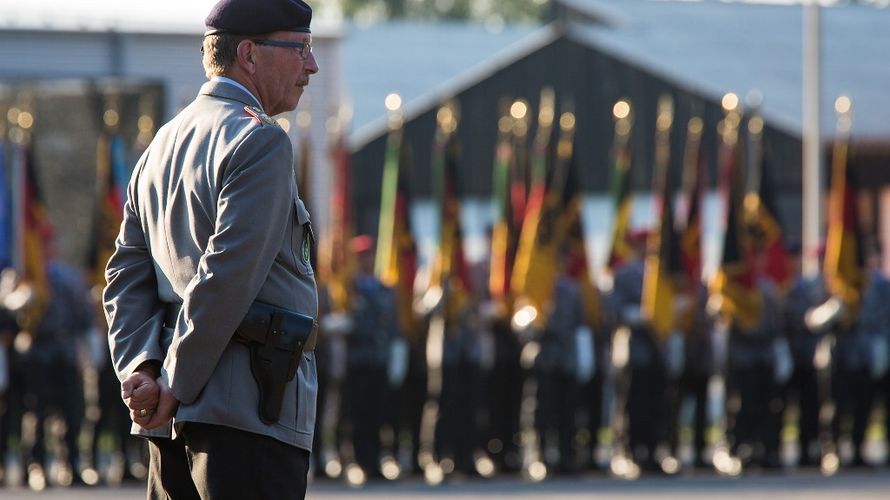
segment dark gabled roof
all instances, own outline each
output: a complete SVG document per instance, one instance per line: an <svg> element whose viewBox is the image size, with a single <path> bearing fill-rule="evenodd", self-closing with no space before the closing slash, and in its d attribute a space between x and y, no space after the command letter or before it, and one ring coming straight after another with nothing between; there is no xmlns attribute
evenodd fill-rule
<svg viewBox="0 0 890 500"><path fill-rule="evenodd" d="M802 12L799 6L716 1L630 0L556 0L572 23L556 22L543 28L509 27L495 37L481 26L394 23L351 29L346 41L346 81L356 109L351 144L355 150L387 131L383 97L392 90L402 94L408 119L438 106L442 100L466 89L519 58L526 57L547 41L563 36L660 77L664 80L715 102L726 92L735 92L743 98L753 90L763 95L762 112L771 124L798 138L801 134L802 84ZM885 95L890 86L890 64L886 64L890 37L890 9L858 5L841 5L822 8L823 69L821 129L825 137L833 137L835 124L833 102L841 94L850 95L854 106L853 134L858 141L883 143L890 139L890 99Z"/></svg>
<svg viewBox="0 0 890 500"><path fill-rule="evenodd" d="M763 94L763 111L771 122L799 137L802 127L802 7L798 5L774 5L705 1L596 0L557 0L607 23L591 23L573 30L573 34L586 42L627 61L650 70L677 84L713 97L732 91L743 97L753 89ZM890 102L886 93L890 85L890 66L887 62L890 45L890 9L859 5L838 5L822 8L822 134L829 137L834 135L835 121L833 102L840 94L848 94L852 99L854 108L853 135L864 139L890 139Z"/></svg>
<svg viewBox="0 0 890 500"><path fill-rule="evenodd" d="M405 111L409 116L414 109L439 106L441 97L491 73L500 60L513 60L534 47L524 50L521 40L538 29L538 25L508 25L496 30L474 23L388 22L366 26L352 25L347 27L343 50L344 79L353 110L351 144L361 144L386 129L384 98L391 92L399 93L405 104Z"/></svg>

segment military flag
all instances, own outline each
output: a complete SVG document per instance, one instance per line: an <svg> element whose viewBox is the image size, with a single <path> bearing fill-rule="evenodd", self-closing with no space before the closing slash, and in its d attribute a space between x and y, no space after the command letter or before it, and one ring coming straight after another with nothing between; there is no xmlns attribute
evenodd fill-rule
<svg viewBox="0 0 890 500"><path fill-rule="evenodd" d="M333 165L332 180L332 190L330 202L328 229L322 232L319 243L317 268L319 281L327 287L331 302L332 312L346 312L349 307L349 289L355 267L351 253L347 251L348 244L355 233L347 201L351 199L350 190L350 177L349 154L346 146L344 124L338 119L331 133L329 156Z"/></svg>
<svg viewBox="0 0 890 500"><path fill-rule="evenodd" d="M430 283L432 287L450 288L449 293L454 294L453 284L464 291L470 290L463 256L460 222L460 204L457 193L454 158L456 154L455 134L459 123L459 112L456 101L442 106L437 114L437 130L434 139L432 155L433 195L440 214L440 230L438 250Z"/></svg>
<svg viewBox="0 0 890 500"><path fill-rule="evenodd" d="M23 279L32 286L35 298L28 315L37 318L50 299L50 290L46 274L46 266L53 234L36 176L34 156L29 129L33 123L33 117L26 111L22 111L18 118L19 127L12 130L14 137L11 154L12 179L11 190L13 197L12 213L13 227L13 243L12 266Z"/></svg>
<svg viewBox="0 0 890 500"><path fill-rule="evenodd" d="M554 172L556 182L548 188L548 164L552 132L555 115L555 95L552 88L544 88L541 93L538 118L538 126L533 145L529 194L525 208L510 284L513 296L520 300L517 306L532 306L536 312L533 319L543 321L542 306L551 299L556 276L557 240L555 230L555 215L560 211L562 203L562 185L564 181L565 171ZM568 163L557 162L556 166L563 170L568 167Z"/></svg>
<svg viewBox="0 0 890 500"><path fill-rule="evenodd" d="M632 204L632 195L630 189L630 178L631 156L629 148L629 141L633 123L633 117L630 102L621 99L614 105L615 129L612 150L613 163L612 184L612 192L615 212L612 233L612 238L607 265L609 269L614 270L622 266L632 259L634 251L629 242L628 237Z"/></svg>
<svg viewBox="0 0 890 500"><path fill-rule="evenodd" d="M399 99L398 106L390 109L390 129L386 142L382 179L380 209L375 260L375 276L388 286L394 286L399 280L399 271L397 263L398 251L398 235L396 230L397 218L401 215L400 210L404 210L404 202L399 192L400 165L402 154L402 126L401 105Z"/></svg>
<svg viewBox="0 0 890 500"><path fill-rule="evenodd" d="M518 234L521 230L529 202L532 171L531 160L527 146L531 117L530 103L523 99L518 99L512 105L510 111L512 120L512 142L513 152L511 166L509 173L510 181L510 226L513 234ZM517 241L515 241L511 252L515 253Z"/></svg>
<svg viewBox="0 0 890 500"><path fill-rule="evenodd" d="M775 283L783 290L791 285L791 263L782 241L782 228L780 223L770 175L769 158L763 147L762 135L763 131L763 120L756 112L749 121L748 145L749 175L748 191L744 200L744 222L749 234L754 251L762 254L764 263L761 272Z"/></svg>
<svg viewBox="0 0 890 500"><path fill-rule="evenodd" d="M673 122L673 99L668 96L662 96L659 101L656 127L655 164L653 179L653 191L658 209L654 231L647 241L646 256L641 310L644 318L649 321L658 339L663 340L668 337L675 327L674 300L677 293L677 281L682 273L679 246L674 225L673 191L670 176L670 134Z"/></svg>
<svg viewBox="0 0 890 500"><path fill-rule="evenodd" d="M438 278L447 294L445 316L452 320L457 320L472 292L471 280L468 275L468 269L463 250L463 234L460 223L460 204L452 176L446 172L446 179L443 203L443 213L442 236L437 264L439 276Z"/></svg>
<svg viewBox="0 0 890 500"><path fill-rule="evenodd" d="M126 148L123 137L117 133L104 132L97 139L96 204L94 211L93 236L89 256L93 285L104 286L105 282L104 272L105 266L115 249L115 243L123 218L129 174L126 158Z"/></svg>
<svg viewBox="0 0 890 500"><path fill-rule="evenodd" d="M587 242L582 221L583 194L578 181L579 166L573 158L576 121L573 102L566 100L559 121L560 134L556 149L556 164L548 198L560 198L551 204L554 208L548 211L545 219L548 226L555 220L554 225L556 234L555 242L557 257L566 259L566 274L578 283L581 293L586 323L595 329L599 328L602 320L600 294L596 286L588 259Z"/></svg>
<svg viewBox="0 0 890 500"><path fill-rule="evenodd" d="M856 316L862 297L862 292L867 278L856 204L857 182L848 164L849 137L851 124L851 107L849 98L840 97L835 105L838 115L837 135L832 156L831 186L829 191L828 224L824 264L824 272L827 286L832 295L841 299L848 309L847 321Z"/></svg>
<svg viewBox="0 0 890 500"><path fill-rule="evenodd" d="M683 160L682 189L678 209L678 216L675 223L678 233L681 261L686 277L689 291L696 290L701 282L702 264L702 237L703 233L702 198L707 179L706 159L704 154L702 137L703 131L703 122L701 118L696 116L689 120Z"/></svg>
<svg viewBox="0 0 890 500"><path fill-rule="evenodd" d="M413 239L408 219L408 197L402 165L404 161L401 101L394 93L387 98L390 114L390 129L386 145L381 191L381 203L375 263L375 276L384 284L395 289L399 308L400 323L405 333L414 333L413 290L416 268Z"/></svg>
<svg viewBox="0 0 890 500"><path fill-rule="evenodd" d="M682 187L677 208L675 226L677 234L679 258L685 284L676 289L690 298L689 310L676 319L677 326L687 332L691 331L695 322L700 296L699 292L702 281L702 267L703 263L702 250L703 227L702 200L707 182L707 168L702 139L703 127L703 120L697 116L689 120L683 159Z"/></svg>
<svg viewBox="0 0 890 500"><path fill-rule="evenodd" d="M493 173L493 189L495 209L495 214L491 238L491 250L489 272L489 292L492 299L497 300L506 300L509 287L509 273L512 268L511 247L510 237L511 233L512 207L510 192L510 172L514 159L514 149L512 139L512 135L515 119L507 108L498 122L498 138L496 146Z"/></svg>
<svg viewBox="0 0 890 500"><path fill-rule="evenodd" d="M736 106L727 106L725 118L721 123L721 142L720 159L722 167L721 193L724 197L726 209L724 241L722 255L718 270L710 285L712 303L711 308L720 313L743 331L755 329L760 319L763 298L758 289L746 231L743 226L743 201L745 186L745 173L739 164L739 128L741 117Z"/></svg>

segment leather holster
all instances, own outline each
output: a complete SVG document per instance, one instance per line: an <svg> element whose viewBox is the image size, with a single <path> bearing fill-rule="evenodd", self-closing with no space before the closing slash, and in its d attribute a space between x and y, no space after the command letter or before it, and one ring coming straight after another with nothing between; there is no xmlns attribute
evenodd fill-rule
<svg viewBox="0 0 890 500"><path fill-rule="evenodd" d="M262 422L269 424L276 423L279 419L286 385L295 377L304 348L315 327L314 318L261 302L254 302L236 331L233 340L247 345L250 351L250 363L251 371L259 390L259 416Z"/></svg>

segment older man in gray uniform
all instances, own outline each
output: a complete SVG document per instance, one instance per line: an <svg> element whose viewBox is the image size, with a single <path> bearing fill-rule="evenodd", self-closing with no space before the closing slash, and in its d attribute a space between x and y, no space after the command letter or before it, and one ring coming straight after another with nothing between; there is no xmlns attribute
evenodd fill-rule
<svg viewBox="0 0 890 500"><path fill-rule="evenodd" d="M203 46L203 63L210 81L202 87L197 98L159 132L134 169L115 252L107 265L104 298L113 361L138 433L150 437L149 498L304 498L312 440L317 384L312 323L317 313L317 291L308 255L313 233L295 182L292 145L287 135L269 116L294 109L311 75L319 71L310 46L311 8L300 0L222 0L210 11Z"/></svg>

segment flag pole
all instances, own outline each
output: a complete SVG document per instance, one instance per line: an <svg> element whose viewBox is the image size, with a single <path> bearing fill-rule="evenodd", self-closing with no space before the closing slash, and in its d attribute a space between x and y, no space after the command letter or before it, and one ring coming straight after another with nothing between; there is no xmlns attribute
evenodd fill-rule
<svg viewBox="0 0 890 500"><path fill-rule="evenodd" d="M820 267L817 249L822 238L821 232L823 216L820 200L823 182L821 164L820 109L821 75L821 14L818 0L806 0L803 6L803 117L803 130L802 215L802 274L807 277L813 277L819 274Z"/></svg>

